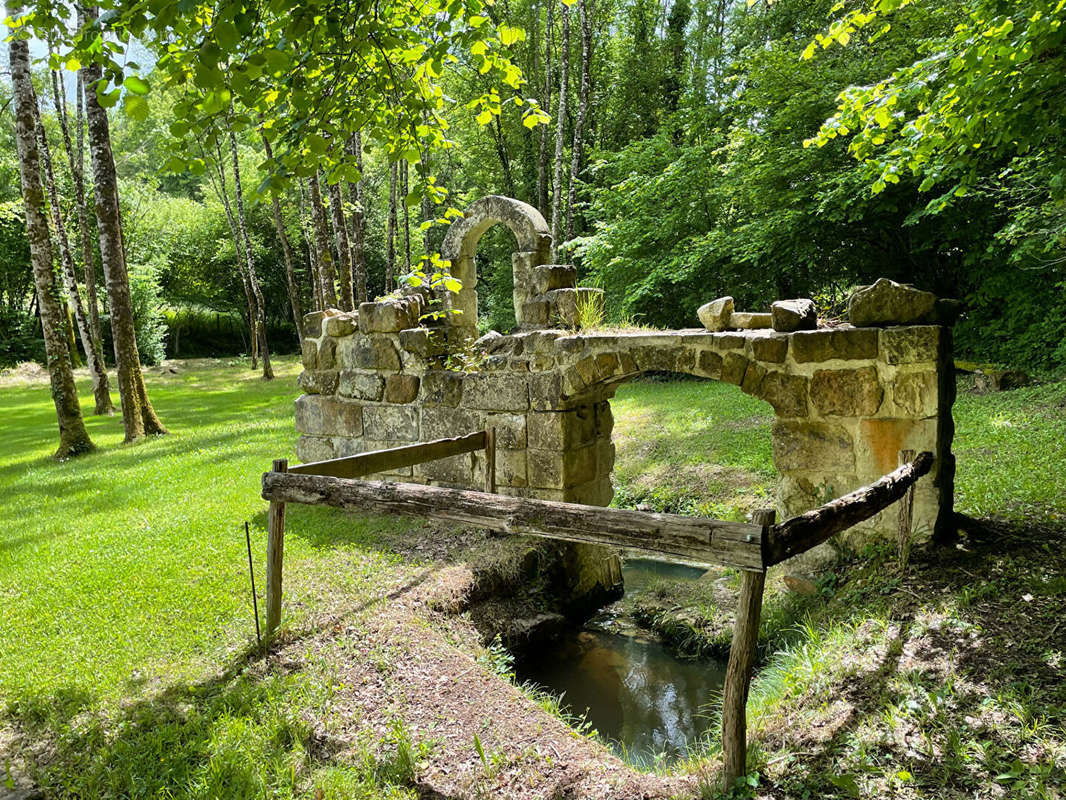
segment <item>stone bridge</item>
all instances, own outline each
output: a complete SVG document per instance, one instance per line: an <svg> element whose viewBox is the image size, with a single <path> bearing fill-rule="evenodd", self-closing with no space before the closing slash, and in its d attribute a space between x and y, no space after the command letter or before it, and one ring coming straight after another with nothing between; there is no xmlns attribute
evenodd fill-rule
<svg viewBox="0 0 1066 800"><path fill-rule="evenodd" d="M773 460L779 476L778 513L789 517L870 482L895 468L900 450L931 451L937 456L933 474L917 484L913 518L918 534L947 530L951 523L954 462L951 452L954 388L950 327L934 324L823 327L786 333L769 329L603 332L574 330L578 297L598 290L577 288L574 267L548 264L551 240L544 219L533 207L503 197L479 200L450 230L442 249L464 289L446 299L457 313L429 325L421 321L432 296L420 290L362 305L355 314L329 310L305 317L303 392L296 402L297 454L305 463L409 443L462 435L490 426L497 430L497 484L499 493L601 505L611 502L614 453L610 400L620 384L645 372L677 372L731 383L773 407ZM514 254L516 333L475 338L477 314L475 253L478 239L493 224L506 224L515 234L519 248ZM475 453L410 468L380 477L462 488L484 486L484 454ZM867 533L895 533L894 507L865 525ZM465 371L448 368L465 352ZM749 325L751 314L734 316Z"/></svg>

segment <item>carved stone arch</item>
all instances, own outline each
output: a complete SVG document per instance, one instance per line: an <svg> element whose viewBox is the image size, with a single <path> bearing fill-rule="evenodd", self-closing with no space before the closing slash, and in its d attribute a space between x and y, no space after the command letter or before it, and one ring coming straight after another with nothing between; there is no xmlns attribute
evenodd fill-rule
<svg viewBox="0 0 1066 800"><path fill-rule="evenodd" d="M543 277L537 275L537 268L548 264L552 241L548 224L536 208L518 200L498 195L489 195L474 202L465 212L462 218L453 222L446 235L441 248L442 257L451 262L451 273L462 282L463 288L458 294L449 296L450 308L463 311L461 315L451 315L448 320L451 325L474 329L477 323L477 284L476 251L480 239L487 230L497 224L506 225L515 235L517 247L512 257L514 276L514 299L516 319L520 327L528 327L538 321L529 318L528 307L531 301L548 290L573 286L576 275L571 268L552 269Z"/></svg>

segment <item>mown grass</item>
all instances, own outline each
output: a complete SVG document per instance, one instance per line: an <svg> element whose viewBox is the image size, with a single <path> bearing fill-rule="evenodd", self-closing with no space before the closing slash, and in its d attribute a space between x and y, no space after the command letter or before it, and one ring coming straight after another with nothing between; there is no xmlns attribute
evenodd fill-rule
<svg viewBox="0 0 1066 800"><path fill-rule="evenodd" d="M121 417L85 417L98 452L69 463L56 463L50 456L56 441L54 412L45 385L0 387L0 666L0 711L41 747L34 777L51 791L72 796L289 797L305 794L310 783L337 797L384 796L393 791L373 764L344 769L318 762L305 750L306 727L327 692L326 676L276 674L251 659L254 633L243 522L251 521L254 562L262 566L265 556L264 503L258 498L260 477L275 457L293 457L292 403L299 364L284 358L275 365L279 379L267 384L236 362L148 377L153 403L173 434L130 446L122 445ZM397 559L372 546L378 533L404 526L402 522L295 508L289 514L300 534L288 537L285 548L290 577L313 570L300 567L350 550L346 571L333 579L368 594L399 567ZM290 583L289 617L299 626L299 578ZM79 381L84 409L91 412L90 387Z"/></svg>

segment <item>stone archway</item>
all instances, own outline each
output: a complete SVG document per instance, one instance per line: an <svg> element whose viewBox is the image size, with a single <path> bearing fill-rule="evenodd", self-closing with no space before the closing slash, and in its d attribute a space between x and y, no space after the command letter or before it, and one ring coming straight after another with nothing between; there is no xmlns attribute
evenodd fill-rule
<svg viewBox="0 0 1066 800"><path fill-rule="evenodd" d="M505 196L491 195L477 200L449 228L441 247L442 257L451 262L451 274L462 282L464 288L446 298L449 308L463 313L448 315L447 324L464 329L471 335L476 329L478 310L476 252L479 241L486 231L498 224L506 225L515 235L517 247L512 256L514 282L513 297L516 322L519 329L543 327L556 320L572 325L577 315L577 298L584 293L594 293L599 290L576 288L577 273L573 265L550 265L552 240L547 222L538 210L529 204Z"/></svg>

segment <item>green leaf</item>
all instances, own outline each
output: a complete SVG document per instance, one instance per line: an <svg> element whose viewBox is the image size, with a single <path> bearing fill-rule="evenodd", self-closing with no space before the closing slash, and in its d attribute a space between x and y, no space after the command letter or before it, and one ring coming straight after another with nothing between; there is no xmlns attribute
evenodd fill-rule
<svg viewBox="0 0 1066 800"><path fill-rule="evenodd" d="M148 82L136 75L129 75L123 82L123 86L131 93L135 95L144 95L148 94L150 90L150 86Z"/></svg>
<svg viewBox="0 0 1066 800"><path fill-rule="evenodd" d="M150 109L148 101L144 96L129 94L125 97L124 110L127 116L136 121L142 121L148 118Z"/></svg>
<svg viewBox="0 0 1066 800"><path fill-rule="evenodd" d="M462 282L452 276L446 276L443 280L443 284L445 289L450 292L457 293L462 289Z"/></svg>

